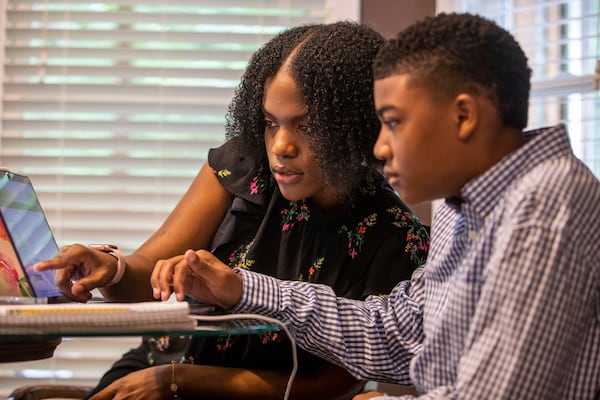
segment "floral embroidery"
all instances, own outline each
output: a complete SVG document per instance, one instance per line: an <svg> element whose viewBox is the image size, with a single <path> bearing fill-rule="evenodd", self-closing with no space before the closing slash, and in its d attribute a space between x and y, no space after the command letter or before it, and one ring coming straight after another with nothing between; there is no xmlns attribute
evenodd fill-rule
<svg viewBox="0 0 600 400"><path fill-rule="evenodd" d="M161 336L163 337L154 338L154 337L149 340L150 344L155 346L157 350L163 352L169 348L170 346L170 336Z"/></svg>
<svg viewBox="0 0 600 400"><path fill-rule="evenodd" d="M416 265L422 265L425 263L429 246L429 236L426 230L423 226L415 224L417 218L411 213L404 210L399 207L393 207L386 210L394 216L393 225L399 228L407 228L407 233L405 251Z"/></svg>
<svg viewBox="0 0 600 400"><path fill-rule="evenodd" d="M377 218L377 214L375 213L365 218L359 223L354 231L348 230L347 226L343 226L337 233L346 233L348 240L348 254L354 259L358 254L361 249L364 242L364 237L366 232L368 228L372 227L376 224Z"/></svg>
<svg viewBox="0 0 600 400"><path fill-rule="evenodd" d="M310 217L310 212L308 207L304 201L290 201L290 209L283 209L281 213L283 217L281 223L282 231L288 231L294 226L296 222L308 221Z"/></svg>
<svg viewBox="0 0 600 400"><path fill-rule="evenodd" d="M253 241L246 245L240 245L237 250L233 251L229 257L229 266L232 268L251 269L255 262L255 260L251 259L247 259L246 256L250 247L254 241Z"/></svg>
<svg viewBox="0 0 600 400"><path fill-rule="evenodd" d="M312 265L309 269L309 278L313 276L315 272L321 269L324 259L323 257L319 257L314 261Z"/></svg>
<svg viewBox="0 0 600 400"><path fill-rule="evenodd" d="M246 258L248 252L254 241L252 241L246 245L242 244L235 250L230 254L229 259L229 266L232 268L238 268L250 270L254 264L255 260ZM220 336L217 338L216 349L219 351L223 351L228 349L232 347L235 343L235 338L230 335L225 336Z"/></svg>
<svg viewBox="0 0 600 400"><path fill-rule="evenodd" d="M314 260L314 261L308 270L308 281L310 282L314 275L316 271L320 270L322 268L324 261L324 257L319 257ZM299 281L304 281L304 275L301 273L298 278Z"/></svg>
<svg viewBox="0 0 600 400"><path fill-rule="evenodd" d="M274 342L278 341L279 337L279 336L278 332L267 332L262 334L261 335L261 342L263 345L268 343L270 342Z"/></svg>
<svg viewBox="0 0 600 400"><path fill-rule="evenodd" d="M250 194L257 194L258 192L258 187L259 183L258 180L258 176L255 176L252 180L250 187Z"/></svg>
<svg viewBox="0 0 600 400"><path fill-rule="evenodd" d="M223 178L227 177L231 175L231 171L227 169L222 169L218 171L217 174L220 178Z"/></svg>
<svg viewBox="0 0 600 400"><path fill-rule="evenodd" d="M259 194L259 191L263 191L269 187L269 183L266 181L264 173L264 168L265 167L261 166L259 168L256 176L252 178L252 180L250 184L250 194L254 195Z"/></svg>
<svg viewBox="0 0 600 400"><path fill-rule="evenodd" d="M159 356L159 353L165 353L165 355L159 357L159 361L154 359L154 352L152 350L148 352L146 357L149 365L154 365L157 361L162 362L160 359L170 355L175 357L172 361L179 363L185 363L194 364L194 357L190 355L186 357L185 354L181 353L176 347L174 352L169 350L172 344L170 340L175 339L177 345L177 341L184 340L186 344L191 338L191 336L180 336L176 337L164 336L161 337L152 337L148 339L148 344L156 350L156 355ZM182 347L180 343L178 347Z"/></svg>
<svg viewBox="0 0 600 400"><path fill-rule="evenodd" d="M221 336L218 338L216 346L218 351L223 351L231 347L232 347L235 342L234 338L230 335L226 335L228 336Z"/></svg>

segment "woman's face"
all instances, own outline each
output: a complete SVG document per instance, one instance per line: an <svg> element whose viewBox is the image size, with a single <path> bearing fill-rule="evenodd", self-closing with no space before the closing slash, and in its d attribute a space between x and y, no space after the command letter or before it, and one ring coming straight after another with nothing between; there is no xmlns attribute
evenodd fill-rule
<svg viewBox="0 0 600 400"><path fill-rule="evenodd" d="M295 81L284 69L266 81L263 100L263 110L265 121L265 145L271 171L283 196L289 200L310 199L323 209L335 207L338 202L339 194L332 188L326 185L322 172L315 160L307 140L306 135L309 125L308 110L303 97Z"/></svg>

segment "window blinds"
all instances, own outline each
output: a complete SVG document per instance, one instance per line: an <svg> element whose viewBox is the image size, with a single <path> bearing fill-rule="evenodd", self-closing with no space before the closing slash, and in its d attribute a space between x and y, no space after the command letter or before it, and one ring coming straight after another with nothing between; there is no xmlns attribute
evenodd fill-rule
<svg viewBox="0 0 600 400"><path fill-rule="evenodd" d="M184 192L206 158L208 149L224 141L224 115L233 92L252 52L274 35L289 26L324 20L325 0L115 0L107 1L73 0L6 0L0 2L0 40L2 44L4 69L1 78L0 166L30 175L60 245L74 242L89 243L111 242L120 245L127 254L141 244L162 222Z"/></svg>
<svg viewBox="0 0 600 400"><path fill-rule="evenodd" d="M251 53L283 28L303 23L337 19L357 2L343 0L344 10L332 9L328 0L0 0L0 148L0 165L30 175L59 244L112 242L119 245L126 254L138 247L162 222L184 192L206 158L208 148L223 143L225 110ZM94 385L116 358L139 341L126 338L110 339L65 338L52 359L12 364L0 371L0 399L18 386L33 383L63 383ZM83 348L87 359L80 360Z"/></svg>
<svg viewBox="0 0 600 400"><path fill-rule="evenodd" d="M600 91L594 88L595 72L596 68L600 68L600 0L443 0L438 2L438 11L472 12L488 17L509 30L521 44L528 57L533 72L531 98L529 116L529 127L534 128L563 122L567 125L575 154L587 164L597 177L600 177Z"/></svg>

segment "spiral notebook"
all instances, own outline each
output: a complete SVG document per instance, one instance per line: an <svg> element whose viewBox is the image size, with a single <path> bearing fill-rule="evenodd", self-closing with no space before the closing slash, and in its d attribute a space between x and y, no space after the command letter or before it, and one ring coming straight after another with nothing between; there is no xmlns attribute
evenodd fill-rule
<svg viewBox="0 0 600 400"><path fill-rule="evenodd" d="M57 304L11 305L0 305L0 335L13 334L79 334L84 333L103 334L115 334L129 332L137 333L158 332L189 331L195 329L196 323L190 316L190 305L186 302L140 302L136 303L101 303L83 304L79 303Z"/></svg>

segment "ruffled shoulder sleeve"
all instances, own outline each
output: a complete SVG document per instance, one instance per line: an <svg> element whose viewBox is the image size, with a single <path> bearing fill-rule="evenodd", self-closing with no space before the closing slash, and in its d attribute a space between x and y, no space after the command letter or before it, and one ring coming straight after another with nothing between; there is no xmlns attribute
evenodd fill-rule
<svg viewBox="0 0 600 400"><path fill-rule="evenodd" d="M270 198L274 185L273 179L266 166L254 160L235 151L233 144L229 141L217 148L210 149L208 155L208 162L223 187L235 197L240 198L255 204L264 205L266 200Z"/></svg>

